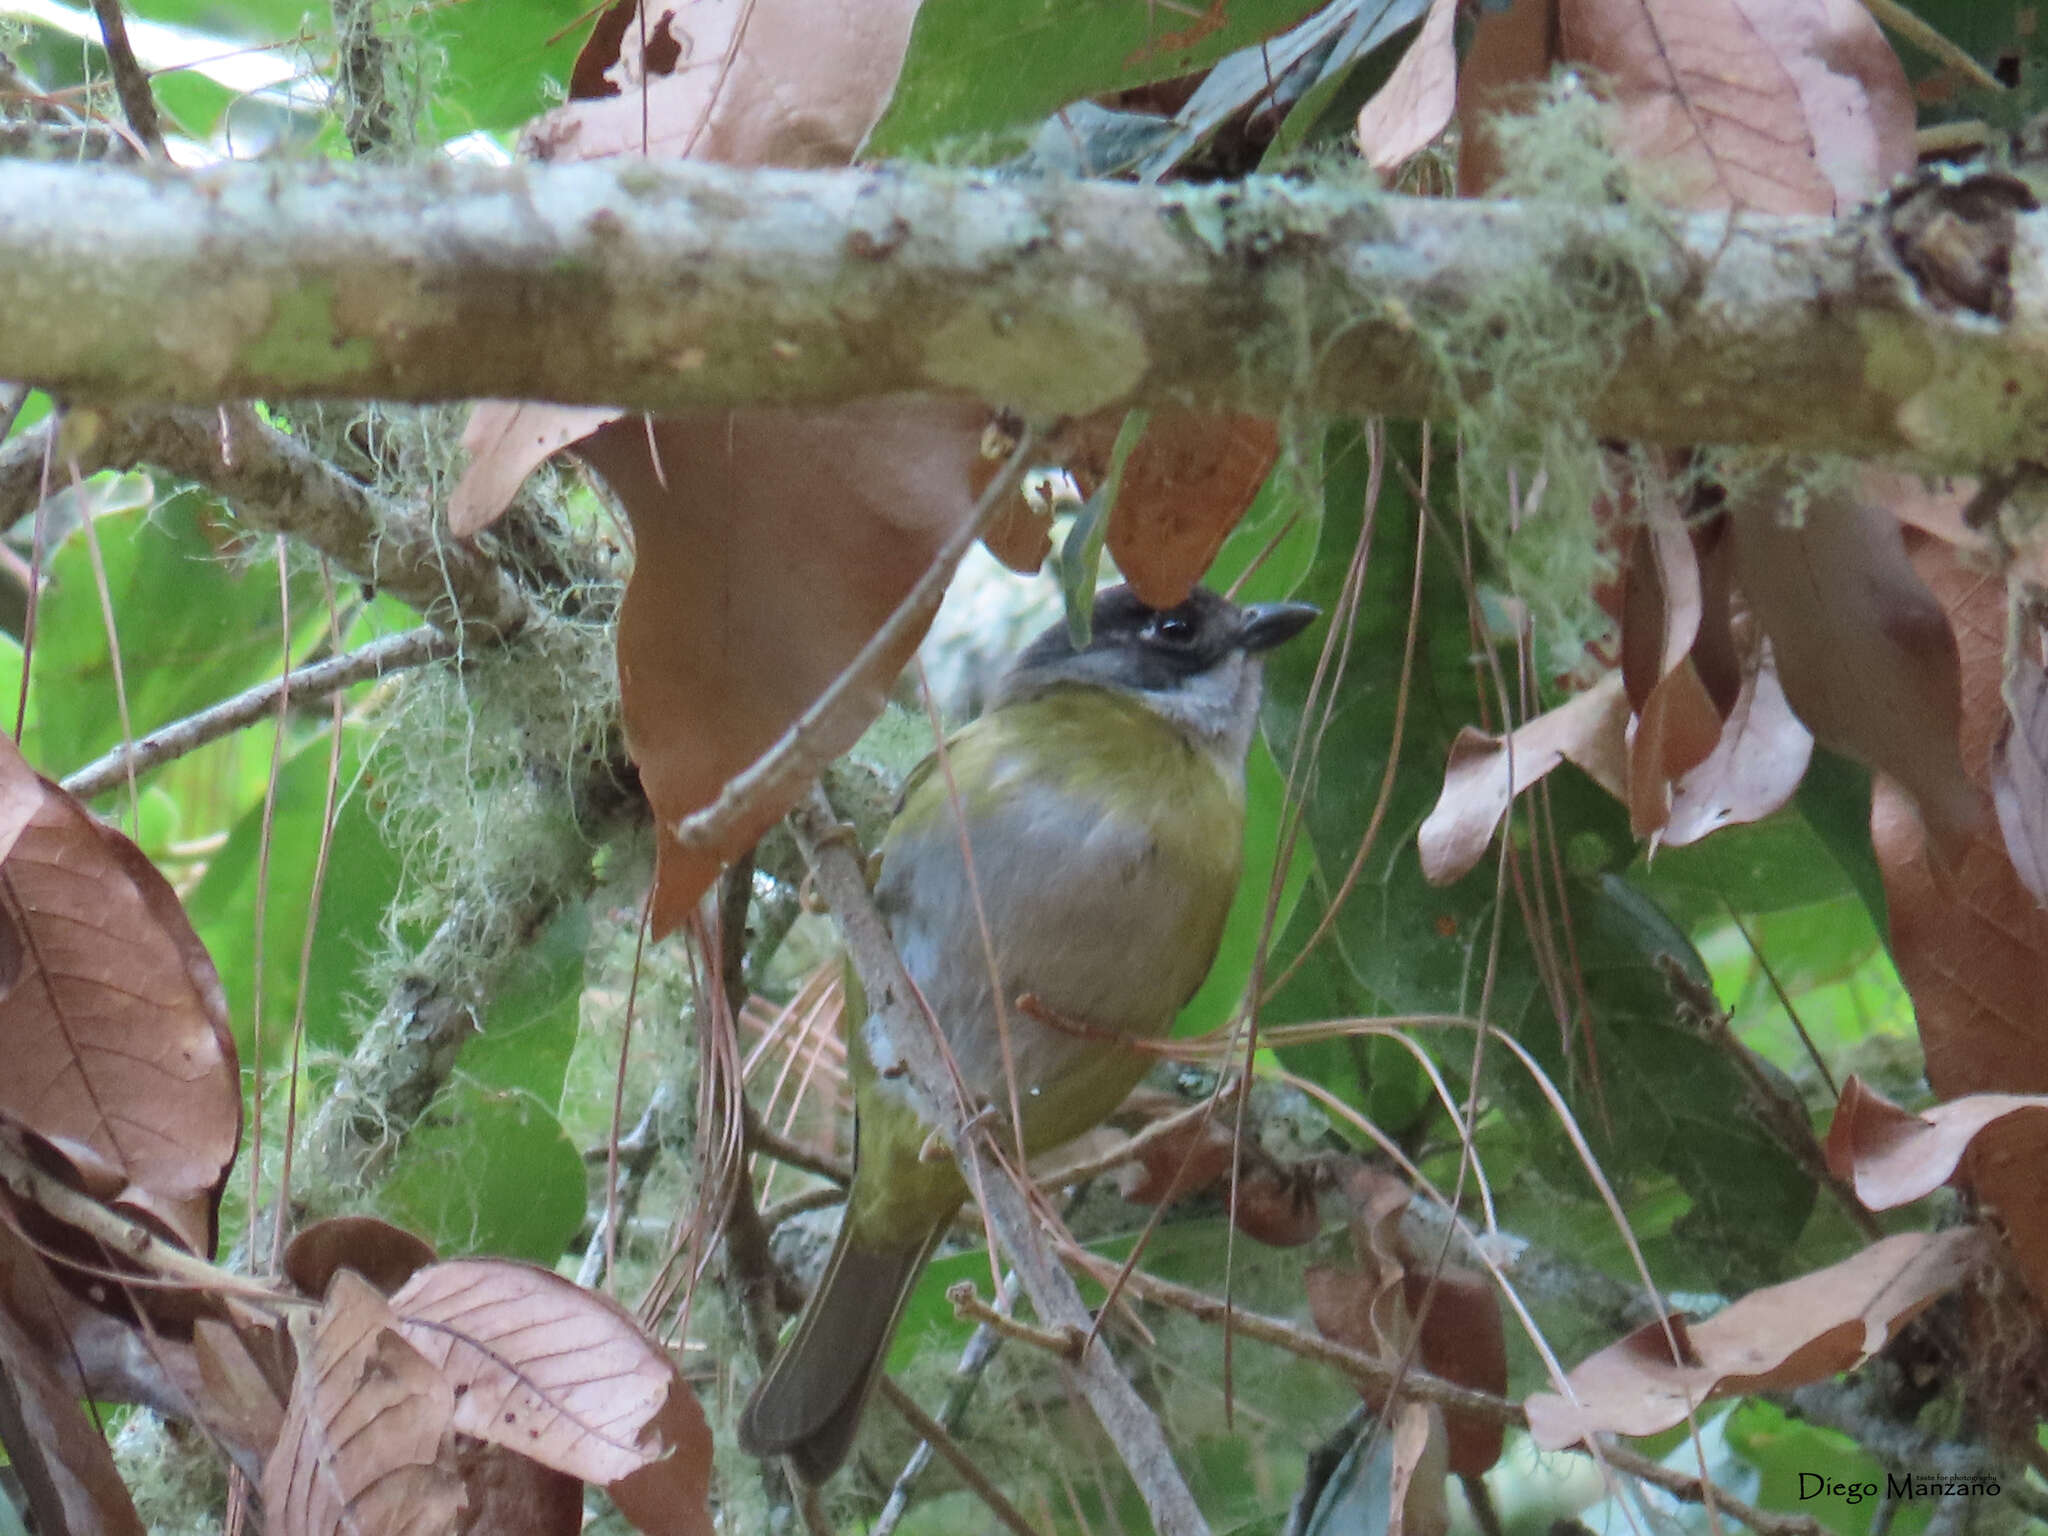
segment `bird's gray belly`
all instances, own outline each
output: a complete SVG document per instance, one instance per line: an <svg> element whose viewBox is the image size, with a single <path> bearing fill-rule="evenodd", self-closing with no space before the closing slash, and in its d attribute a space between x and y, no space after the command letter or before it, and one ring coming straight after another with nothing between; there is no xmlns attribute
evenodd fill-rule
<svg viewBox="0 0 2048 1536"><path fill-rule="evenodd" d="M1083 1039L1020 1014L1015 1002L1027 992L1055 1016L1087 1030L1162 1035L1208 965L1207 936L1187 932L1192 897L1180 873L1164 866L1148 817L1074 805L1072 798L1027 789L1004 797L1002 805L970 816L975 878L970 884L953 821L890 842L877 894L905 964L940 1023L969 1090L995 1101L1006 1096L1002 1033L994 1026L995 998L1003 1000L1011 1059L1021 1092L1049 1081L1092 1053ZM982 917L1003 985L993 989Z"/></svg>

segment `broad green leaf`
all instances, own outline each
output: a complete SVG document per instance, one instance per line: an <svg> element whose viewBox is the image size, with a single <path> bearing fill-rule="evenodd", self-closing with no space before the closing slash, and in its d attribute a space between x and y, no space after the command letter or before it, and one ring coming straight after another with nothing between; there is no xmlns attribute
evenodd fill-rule
<svg viewBox="0 0 2048 1536"><path fill-rule="evenodd" d="M589 907L579 904L564 910L510 966L489 1000L480 1034L464 1046L461 1071L484 1088L525 1091L547 1106L558 1104L578 1034L590 922Z"/></svg>
<svg viewBox="0 0 2048 1536"><path fill-rule="evenodd" d="M447 140L475 130L510 131L558 102L575 59L599 10L590 0L466 0L462 3L417 7L407 21L416 43L433 63L428 77L433 89L431 120L437 138Z"/></svg>
<svg viewBox="0 0 2048 1536"><path fill-rule="evenodd" d="M492 1090L460 1075L439 1098L408 1138L392 1173L376 1194L378 1214L427 1237L445 1257L479 1253L526 1259L551 1266L560 1258L584 1217L585 1178L582 1160L555 1117L533 1096L520 1091Z"/></svg>
<svg viewBox="0 0 2048 1536"><path fill-rule="evenodd" d="M320 914L308 965L302 975L299 962L322 828L329 759L328 741L321 735L303 745L280 769L274 817L264 935L264 1057L274 1065L288 1054L291 1022L302 986L305 991L308 1041L325 1050L347 1050L368 999L364 978L366 964L384 944L385 914L397 891L401 862L382 838L369 798L375 791L359 774L360 736L352 727L344 744L333 839ZM252 1029L257 879L263 809L260 800L236 824L187 901L188 913L221 973L243 1062L254 1061Z"/></svg>
<svg viewBox="0 0 2048 1536"><path fill-rule="evenodd" d="M274 560L241 558L242 536L213 499L188 489L153 508L107 513L95 519L120 650L129 722L137 736L219 701L282 670L283 660L280 597ZM83 527L65 538L49 562L49 582L38 608L31 664L39 727L31 758L44 773L60 778L119 744L122 726L103 610ZM307 574L291 579L294 621L313 620L321 584Z"/></svg>
<svg viewBox="0 0 2048 1536"><path fill-rule="evenodd" d="M1317 8L1311 0L1214 0L1204 8L1159 5L1151 0L926 0L917 16L896 94L865 145L868 156L917 155L944 141L1004 133L1035 124L1071 102L1193 72L1289 27Z"/></svg>
<svg viewBox="0 0 2048 1536"><path fill-rule="evenodd" d="M1724 1423L1727 1445L1760 1476L1758 1491L1744 1494L1765 1509L1810 1516L1841 1536L1865 1536L1881 1501L1866 1490L1873 1486L1882 1491L1888 1482L1884 1468L1848 1435L1791 1418L1772 1403L1750 1398L1735 1407ZM1906 1499L1891 1507L1891 1536L1916 1536L1928 1525L1937 1501ZM1831 1492L1823 1484L1857 1485L1857 1493Z"/></svg>

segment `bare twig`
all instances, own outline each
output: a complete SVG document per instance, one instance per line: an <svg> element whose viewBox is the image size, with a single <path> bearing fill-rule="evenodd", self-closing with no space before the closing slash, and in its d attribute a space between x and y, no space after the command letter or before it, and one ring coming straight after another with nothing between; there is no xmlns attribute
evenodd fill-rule
<svg viewBox="0 0 2048 1536"><path fill-rule="evenodd" d="M633 1219L647 1178L664 1144L663 1127L669 1119L676 1092L670 1080L664 1077L657 1085L641 1117L630 1132L619 1140L620 1167L616 1201L617 1227L622 1228ZM614 1208L600 1209L576 1277L578 1285L593 1288L604 1278ZM598 1158L603 1161L606 1149L599 1149Z"/></svg>
<svg viewBox="0 0 2048 1536"><path fill-rule="evenodd" d="M846 1195L845 1187L836 1185L819 1185L762 1209L762 1223L772 1231L795 1216L843 1202Z"/></svg>
<svg viewBox="0 0 2048 1536"><path fill-rule="evenodd" d="M917 1094L949 1144L1043 1323L1089 1330L1093 1320L1075 1285L1046 1250L1028 1197L986 1138L968 1132L972 1115L955 1088L933 1023L915 1001L918 995L869 891L859 853L846 845L829 802L816 788L791 814L791 823L834 917L872 1008L882 1019ZM1069 1371L1144 1497L1156 1528L1168 1536L1191 1536L1209 1530L1175 1463L1158 1420L1098 1340Z"/></svg>
<svg viewBox="0 0 2048 1536"><path fill-rule="evenodd" d="M1020 1536L1040 1536L1014 1504L1000 1491L951 1435L946 1426L925 1411L907 1391L885 1374L879 1379L879 1392L920 1436L923 1445L932 1447L954 1470L971 1492L981 1499L1002 1526Z"/></svg>
<svg viewBox="0 0 2048 1536"><path fill-rule="evenodd" d="M127 34L123 12L119 0L92 0L124 116L138 139L159 157L165 154L161 125L148 74L136 56Z"/></svg>
<svg viewBox="0 0 2048 1536"><path fill-rule="evenodd" d="M1071 1327L1048 1329L1028 1324L981 1300L973 1281L962 1280L949 1287L946 1295L957 1317L972 1321L1005 1337L1015 1339L1071 1363L1079 1358L1087 1342L1087 1335Z"/></svg>
<svg viewBox="0 0 2048 1536"><path fill-rule="evenodd" d="M915 584L824 691L763 755L724 785L711 805L683 819L674 832L684 848L713 847L762 800L781 794L785 804L798 784L815 779L833 752L818 740L819 727L835 712L849 689L870 679L878 662L929 621L961 560L1000 509L1030 464L1036 445L1036 435L1026 427L997 475L987 483L968 515L940 546Z"/></svg>
<svg viewBox="0 0 2048 1536"><path fill-rule="evenodd" d="M992 1327L978 1325L962 1352L944 1403L935 1417L935 1422L949 1433L957 1426L976 1392L987 1369L1000 1347L1001 1337ZM899 1474L868 1536L890 1536L908 1508L911 1492L935 1453L929 1437L922 1439ZM1006 1317L1013 1311L1022 1287L1013 1270L1005 1275L994 1303L995 1311Z"/></svg>
<svg viewBox="0 0 2048 1536"><path fill-rule="evenodd" d="M786 1165L814 1174L838 1186L841 1193L852 1181L851 1170L836 1160L807 1148L776 1131L764 1120L749 1100L745 1109L745 1139L748 1152L762 1154Z"/></svg>
<svg viewBox="0 0 2048 1536"><path fill-rule="evenodd" d="M291 535L328 557L341 570L414 606L429 623L473 641L500 641L517 631L530 616L527 601L508 573L473 549L445 538L430 525L337 469L242 405L215 409L182 408L121 414L73 413L63 447L84 473L148 464L216 491L251 528ZM10 524L34 508L41 496L42 465L57 426L50 422L0 445L0 525Z"/></svg>
<svg viewBox="0 0 2048 1536"><path fill-rule="evenodd" d="M366 680L455 655L460 647L454 637L429 625L370 643L351 652L310 663L154 731L113 750L65 778L63 788L82 799L90 799L121 783L129 773L139 774L266 718L285 696L296 702L317 700Z"/></svg>

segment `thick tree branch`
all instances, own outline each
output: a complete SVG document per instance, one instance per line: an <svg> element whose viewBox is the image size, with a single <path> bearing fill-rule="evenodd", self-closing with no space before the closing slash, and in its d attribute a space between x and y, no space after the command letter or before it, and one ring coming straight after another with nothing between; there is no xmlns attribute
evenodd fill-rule
<svg viewBox="0 0 2048 1536"><path fill-rule="evenodd" d="M509 575L474 550L440 536L431 524L338 470L243 405L219 409L187 408L71 416L65 420L57 484L67 483L71 463L82 473L147 464L214 490L250 527L292 535L328 557L351 576L381 588L418 609L432 624L478 640L503 639L522 627L528 616L527 602ZM0 527L33 510L41 493L54 426L44 426L0 445Z"/></svg>
<svg viewBox="0 0 2048 1536"><path fill-rule="evenodd" d="M1940 209L1989 243L1981 270L1948 271L1943 248L1917 250L1902 206L1843 220L1674 215L1667 229L1645 211L1406 199L1274 179L1188 189L885 171L775 172L637 162L570 166L371 168L241 165L192 174L102 166L0 164L0 374L102 403L333 396L437 400L495 395L660 410L753 403L823 403L902 392L965 393L1049 416L1125 404L1422 415L1443 411L1455 390L1495 386L1483 345L1456 349L1466 372L1446 380L1443 338L1554 322L1558 354L1585 346L1588 323L1622 326L1628 345L1584 407L1594 431L1618 438L1918 455L1923 461L1972 466L2048 456L2048 214L2027 212L2011 186Z"/></svg>

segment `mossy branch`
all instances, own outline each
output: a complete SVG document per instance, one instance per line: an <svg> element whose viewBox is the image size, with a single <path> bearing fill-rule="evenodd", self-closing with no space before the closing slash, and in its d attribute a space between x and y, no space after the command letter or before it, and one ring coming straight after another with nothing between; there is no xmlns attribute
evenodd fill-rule
<svg viewBox="0 0 2048 1536"><path fill-rule="evenodd" d="M1585 420L1607 438L1897 454L1963 467L2048 457L2048 215L1981 176L1939 210L1991 252L1980 273L1943 269L1955 242L1918 248L1899 201L1844 219L1648 215L1641 207L1418 200L1274 179L1187 189L901 171L784 172L640 163L379 168L242 164L195 173L89 165L0 163L0 374L97 403L359 396L418 401L500 396L661 410L754 403L825 403L907 392L971 394L1039 416L1166 402L1223 410L1439 415L1493 386L1484 357L1445 357L1444 339L1518 326L1533 285L1570 293L1574 319L1626 323L1618 366L1589 381ZM1646 216L1659 234L1657 259L1641 263Z"/></svg>

